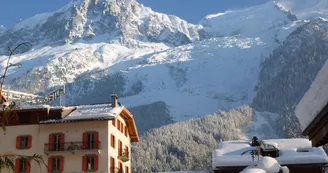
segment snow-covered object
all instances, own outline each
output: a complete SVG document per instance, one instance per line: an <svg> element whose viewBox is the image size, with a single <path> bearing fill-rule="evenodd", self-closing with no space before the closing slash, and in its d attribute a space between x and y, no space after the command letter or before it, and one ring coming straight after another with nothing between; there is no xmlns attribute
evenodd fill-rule
<svg viewBox="0 0 328 173"><path fill-rule="evenodd" d="M274 158L270 157L262 157L257 164L257 167L262 169L269 173L275 173L279 172L281 166L280 165Z"/></svg>
<svg viewBox="0 0 328 173"><path fill-rule="evenodd" d="M239 173L268 173L266 171L260 168L254 167L248 167L246 168L242 171Z"/></svg>
<svg viewBox="0 0 328 173"><path fill-rule="evenodd" d="M263 156L256 166L250 166L246 167L242 172L239 173L277 173L280 171L282 171L282 173L289 173L289 171L288 167L285 166L281 167L279 163L273 158L269 157L264 157Z"/></svg>
<svg viewBox="0 0 328 173"><path fill-rule="evenodd" d="M200 23L202 29L207 33L212 36L223 36L240 35L245 36L256 35L260 35L264 32L275 32L279 27L286 26L294 20L286 11L279 8L275 2L268 2L268 3L261 5L239 10L233 11L228 11L224 13L209 15L202 19Z"/></svg>
<svg viewBox="0 0 328 173"><path fill-rule="evenodd" d="M280 165L299 164L327 163L328 163L328 158L322 147L312 148L311 142L307 139L296 138L294 139L278 139L262 140L265 142L276 143L280 149L279 157L275 158ZM255 148L250 146L248 141L225 141L220 144L218 149L214 150L213 153L212 164L213 168L223 166L227 167L232 166L243 166L254 165L258 164L257 155L253 161L250 154L248 153L241 155L244 151L255 149Z"/></svg>
<svg viewBox="0 0 328 173"><path fill-rule="evenodd" d="M317 75L314 81L311 85L309 89L305 94L301 100L296 107L295 112L296 115L299 121L303 131L304 131L317 116L320 111L328 104L328 87L327 89L328 82L328 61L326 61L324 65Z"/></svg>
<svg viewBox="0 0 328 173"><path fill-rule="evenodd" d="M289 173L290 172L287 166L281 166L282 173Z"/></svg>
<svg viewBox="0 0 328 173"><path fill-rule="evenodd" d="M282 5L285 8L292 11L299 19L311 19L321 17L328 17L328 0L279 0L278 3Z"/></svg>
<svg viewBox="0 0 328 173"><path fill-rule="evenodd" d="M104 120L104 119L108 120L113 119L121 112L124 107L125 106L120 106L113 108L112 109L111 104L99 104L97 105L85 105L75 106L75 108L72 113L69 114L65 117L61 119L57 120L51 120L41 121L40 123L42 124L53 123L68 122L78 120L83 120L100 119Z"/></svg>

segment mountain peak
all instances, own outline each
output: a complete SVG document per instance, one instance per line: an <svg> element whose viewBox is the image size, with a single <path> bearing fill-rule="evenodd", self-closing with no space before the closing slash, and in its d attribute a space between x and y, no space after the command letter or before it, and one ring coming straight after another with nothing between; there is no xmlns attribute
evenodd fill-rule
<svg viewBox="0 0 328 173"><path fill-rule="evenodd" d="M19 22L5 32L0 37L0 45L5 46L0 48L0 56L4 51L4 47L15 45L21 41L17 34L35 45L44 46L45 44L50 45L58 45L69 43L74 43L80 41L92 41L97 36L97 41L108 42L114 40L137 40L145 42L160 42L165 44L174 46L186 44L199 39L198 33L195 26L175 16L158 13L154 12L149 8L139 4L136 0L74 0L64 7L54 12L36 15L28 19ZM6 39L1 38L12 38L10 43L7 43Z"/></svg>

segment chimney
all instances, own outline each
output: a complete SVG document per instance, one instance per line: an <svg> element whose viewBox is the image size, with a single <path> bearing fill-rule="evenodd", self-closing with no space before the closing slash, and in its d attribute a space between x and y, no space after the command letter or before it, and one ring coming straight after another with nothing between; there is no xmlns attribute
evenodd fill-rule
<svg viewBox="0 0 328 173"><path fill-rule="evenodd" d="M114 108L118 106L118 96L116 94L112 94L111 97L111 101L112 99L111 104L112 108Z"/></svg>

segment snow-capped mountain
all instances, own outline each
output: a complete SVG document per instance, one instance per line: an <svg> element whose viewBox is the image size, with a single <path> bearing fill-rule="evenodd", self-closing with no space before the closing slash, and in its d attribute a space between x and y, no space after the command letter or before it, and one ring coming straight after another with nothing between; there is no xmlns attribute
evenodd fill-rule
<svg viewBox="0 0 328 173"><path fill-rule="evenodd" d="M134 0L74 0L64 7L54 12L36 15L28 19L19 22L5 32L0 38L0 44L2 48L8 45L13 45L23 41L29 41L35 45L41 46L52 45L62 45L66 43L74 43L78 41L103 42L109 42L114 40L118 40L123 43L128 41L125 39L131 39L154 42L162 42L171 45L182 45L198 39L198 34L194 25L190 24L183 20L175 16L157 13L148 8L141 5ZM3 54L5 50L0 50L0 54Z"/></svg>
<svg viewBox="0 0 328 173"><path fill-rule="evenodd" d="M290 10L291 6L286 6L282 3L272 2L249 8L213 15L209 15L197 25L190 24L175 16L157 13L133 0L76 0L55 12L38 15L20 22L5 31L0 37L0 53L4 55L7 45L14 45L22 41L29 41L33 43L33 48L12 58L12 63L21 63L23 67L11 69L6 82L17 90L42 94L46 90L67 83L66 104L78 104L109 101L109 95L116 92L120 97L120 101L130 108L144 106L138 113L149 116L156 116L154 110L146 111L155 103L162 102L165 106L155 107L157 112L168 112L168 118L178 121L201 116L221 110L226 110L247 104L251 104L257 93L254 89L258 83L259 74L262 69L262 64L270 54L280 47L290 34L297 34L297 28L311 21L301 19ZM1 70L4 65L6 56L0 56Z"/></svg>

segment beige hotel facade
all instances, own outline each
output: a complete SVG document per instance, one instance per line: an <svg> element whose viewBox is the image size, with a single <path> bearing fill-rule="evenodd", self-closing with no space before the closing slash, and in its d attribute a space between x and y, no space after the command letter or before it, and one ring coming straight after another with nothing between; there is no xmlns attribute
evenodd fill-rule
<svg viewBox="0 0 328 173"><path fill-rule="evenodd" d="M32 160L26 159L15 159L15 173L81 173L85 172L104 173L131 173L131 142L138 142L139 139L134 119L132 115L124 106L119 103L117 95L112 95L112 102L103 104L72 106L67 107L35 106L22 107L14 111L15 115L11 115L7 123L7 128L5 132L0 132L0 153L11 153L23 155L31 155L35 154L42 155L44 161L47 166L43 165L40 166ZM4 173L10 173L6 169Z"/></svg>

